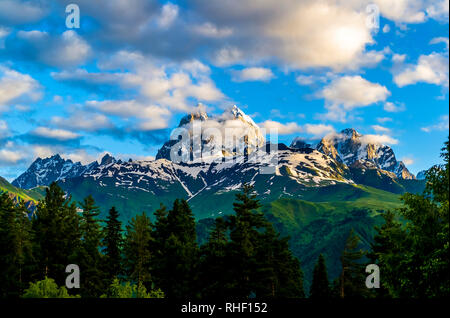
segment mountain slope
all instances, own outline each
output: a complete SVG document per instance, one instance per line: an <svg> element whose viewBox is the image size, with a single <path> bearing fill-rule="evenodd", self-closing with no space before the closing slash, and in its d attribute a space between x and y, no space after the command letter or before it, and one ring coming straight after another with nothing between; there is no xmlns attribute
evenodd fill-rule
<svg viewBox="0 0 450 318"><path fill-rule="evenodd" d="M152 161L133 161L123 162L113 159L108 163L103 163L87 171L81 176L59 180L59 184L76 199L79 200L91 193L100 205L124 207L131 216L142 211L152 211L159 207L160 203L169 204L176 198L183 198L193 203L200 201L204 203L205 198L228 193L233 193L245 183L253 184L257 189L261 188L261 196L277 199L282 194L303 196L306 189L338 184L354 184L351 180L346 178L350 175L347 167L316 151L307 151L289 148L281 145L284 150L280 150L277 154L262 152L256 152L247 157L240 156L229 162L215 162L175 163L165 159L160 159ZM275 155L278 162L277 166L271 166Z"/></svg>
<svg viewBox="0 0 450 318"><path fill-rule="evenodd" d="M45 192L43 188L37 188L29 190L21 189L16 187L11 184L4 178L0 177L0 193L7 192L10 196L15 202L26 202L30 206L35 206L39 200L43 198Z"/></svg>
<svg viewBox="0 0 450 318"><path fill-rule="evenodd" d="M340 275L341 267L340 258L349 231L353 229L361 239L363 249L369 250L375 231L373 226L382 224L382 212L378 212L374 209L369 209L353 201L343 201L337 206L333 203L326 202L322 203L310 202L299 200L283 198L272 202L264 207L263 210L266 216L283 236L289 235L291 238L290 243L291 249L301 262L305 277L305 287L308 291L311 281L313 269L319 254L323 254L327 261L328 276L331 281ZM380 203L380 209L385 209Z"/></svg>

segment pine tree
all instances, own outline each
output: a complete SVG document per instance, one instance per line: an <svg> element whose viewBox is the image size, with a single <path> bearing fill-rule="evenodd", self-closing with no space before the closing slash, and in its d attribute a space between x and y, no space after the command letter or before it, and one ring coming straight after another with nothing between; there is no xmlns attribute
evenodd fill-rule
<svg viewBox="0 0 450 318"><path fill-rule="evenodd" d="M278 285L277 289L275 291L275 298L303 298L305 297L303 277L303 273L300 262L292 253L289 248L289 238L285 237L277 240L275 257L275 269L277 277Z"/></svg>
<svg viewBox="0 0 450 318"><path fill-rule="evenodd" d="M163 205L161 204L160 208L155 211L154 215L156 219L154 224L153 227L152 235L154 239L154 243L153 249L155 249L157 253L161 253L161 251L157 249L163 247L162 242L169 236L168 231L168 217L167 219L168 213L167 208Z"/></svg>
<svg viewBox="0 0 450 318"><path fill-rule="evenodd" d="M409 247L404 247L405 257L403 261L405 270L403 278L402 295L407 294L411 297L448 297L450 293L450 246L449 223L450 219L449 208L449 144L448 139L442 149L441 156L445 164L436 165L426 172L426 188L422 195L407 193L401 196L405 206L400 209L401 216L407 220L405 227L408 241L412 243Z"/></svg>
<svg viewBox="0 0 450 318"><path fill-rule="evenodd" d="M289 249L289 237L280 238L280 236L262 214L256 211L259 206L256 196L252 194L252 187L244 186L242 193L238 193L235 205L236 215L227 216L226 219L220 218L216 219L215 227L211 232L207 243L201 247L201 271L202 296L215 298L238 297L248 297L299 298L304 297L303 282L303 276L298 259L294 257Z"/></svg>
<svg viewBox="0 0 450 318"><path fill-rule="evenodd" d="M14 246L15 252L14 251L15 256L12 263L16 267L18 284L19 287L18 294L22 293L26 285L31 278L31 276L34 261L32 253L32 239L33 241L31 226L31 221L29 217L29 211L23 201L16 208L16 222Z"/></svg>
<svg viewBox="0 0 450 318"><path fill-rule="evenodd" d="M402 228L402 224L396 220L394 213L387 211L382 216L385 222L380 227L376 226L375 229L377 233L371 245L371 250L368 256L372 263L378 263L383 269L383 278L380 283L382 287L375 293L379 297L399 297L402 283L401 280L402 264L402 260L404 253L404 246L409 244L406 233Z"/></svg>
<svg viewBox="0 0 450 318"><path fill-rule="evenodd" d="M100 212L99 207L95 205L93 197L89 195L81 202L82 218L80 227L82 235L82 240L80 248L78 252L78 264L82 273L81 282L81 295L84 297L99 297L104 289L104 275L101 269L103 260L100 251L100 247L102 236L100 222L97 218Z"/></svg>
<svg viewBox="0 0 450 318"><path fill-rule="evenodd" d="M229 217L230 237L230 262L233 266L234 277L232 283L233 289L229 292L238 297L248 297L256 292L252 277L257 270L258 266L256 259L258 240L260 236L260 231L265 229L267 222L262 214L256 211L260 206L259 202L256 198L256 195L252 194L253 188L248 185L244 185L241 193L236 194L237 202L233 203L235 214Z"/></svg>
<svg viewBox="0 0 450 318"><path fill-rule="evenodd" d="M356 234L353 229L351 229L347 238L345 246L341 256L342 271L339 280L339 296L342 298L352 297L357 298L366 297L369 291L365 285L364 265L361 262L364 255L365 255L364 251L358 248L360 241L359 237Z"/></svg>
<svg viewBox="0 0 450 318"><path fill-rule="evenodd" d="M143 213L132 218L126 228L126 234L124 244L125 270L128 276L131 280L136 282L138 286L142 285L151 288L151 260L152 256L151 249L153 239L151 229L152 225L150 219Z"/></svg>
<svg viewBox="0 0 450 318"><path fill-rule="evenodd" d="M62 189L54 181L46 190L46 196L38 205L35 217L32 220L32 227L34 236L33 245L33 252L36 259L37 269L35 279L42 279L48 277L52 277L58 285L64 285L66 276L65 269L67 265L77 262L76 256L81 244L80 220L75 203L71 201L71 197L67 197Z"/></svg>
<svg viewBox="0 0 450 318"><path fill-rule="evenodd" d="M201 258L199 272L200 270L201 293L202 297L208 297L212 299L224 299L228 294L229 286L233 274L229 269L230 267L228 263L229 245L227 234L227 224L223 218L220 217L215 220L215 226L209 235L208 242L201 247Z"/></svg>
<svg viewBox="0 0 450 318"><path fill-rule="evenodd" d="M331 298L331 293L330 284L328 279L328 275L326 267L324 255L320 254L317 262L314 268L313 275L312 283L310 289L310 298Z"/></svg>
<svg viewBox="0 0 450 318"><path fill-rule="evenodd" d="M256 266L255 277L252 278L255 293L257 297L292 298L302 298L305 296L303 286L303 274L301 270L299 260L293 256L289 248L289 237L281 238L279 233L276 232L271 224L267 223L265 232L261 233L256 243L257 252L256 257Z"/></svg>
<svg viewBox="0 0 450 318"><path fill-rule="evenodd" d="M105 277L107 286L111 285L114 279L118 277L122 274L122 266L123 262L122 257L122 250L123 242L121 222L119 220L119 213L114 206L109 211L106 222L106 225L103 230L103 239L102 243L103 247L103 253L105 254L104 261L104 268L106 279Z"/></svg>
<svg viewBox="0 0 450 318"><path fill-rule="evenodd" d="M197 270L199 262L199 251L196 236L195 220L188 203L184 200L174 200L173 209L166 213L165 208L161 207L155 214L157 218L155 223L153 235L155 239L154 250L156 254L154 258L153 267L154 278L156 286L162 289L168 298L177 298L194 297L198 296L197 275Z"/></svg>
<svg viewBox="0 0 450 318"><path fill-rule="evenodd" d="M385 224L378 229L372 247L371 258L378 263L383 274L382 285L392 297L411 297L415 298L436 297L448 297L450 293L450 277L449 266L450 262L449 239L449 143L447 139L441 155L445 164L433 166L426 174L426 188L422 194L415 194L407 193L402 196L403 206L398 211L403 223L396 221L393 213L386 213L385 218Z"/></svg>
<svg viewBox="0 0 450 318"><path fill-rule="evenodd" d="M0 195L0 238L1 236L0 245L0 289L2 297L7 297L15 290L17 290L17 283L15 279L11 279L11 275L14 270L14 265L11 264L12 262L14 250L12 247L14 240L15 216L16 213L14 204L6 192Z"/></svg>
<svg viewBox="0 0 450 318"><path fill-rule="evenodd" d="M26 282L29 280L30 268L32 262L31 231L31 224L28 215L28 211L23 203L17 204L10 199L6 192L0 195L0 293L0 297L21 296Z"/></svg>

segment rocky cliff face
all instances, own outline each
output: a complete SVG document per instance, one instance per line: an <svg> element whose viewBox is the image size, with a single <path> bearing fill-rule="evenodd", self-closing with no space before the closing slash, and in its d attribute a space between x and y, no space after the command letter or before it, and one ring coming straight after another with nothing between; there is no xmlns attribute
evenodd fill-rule
<svg viewBox="0 0 450 318"><path fill-rule="evenodd" d="M393 151L389 146L371 142L364 135L360 134L354 129L348 128L336 134L332 134L321 139L315 147L319 151L350 167L357 162L360 166L362 161L366 161L371 163L373 168L379 169L394 173L396 177L404 179L415 179L415 176L409 172L403 162L397 160ZM298 141L290 146L294 147L303 146Z"/></svg>
<svg viewBox="0 0 450 318"><path fill-rule="evenodd" d="M11 183L15 186L24 189L30 189L42 185L49 185L51 182L63 179L76 177L81 175L91 167L85 166L78 162L74 163L70 160L66 160L62 158L58 154L51 157L42 159L43 158L37 158L26 171Z"/></svg>
<svg viewBox="0 0 450 318"><path fill-rule="evenodd" d="M171 140L167 141L159 150L155 159L165 159L174 161L174 154L184 158L182 161L194 161L207 158L212 159L219 157L229 157L250 154L259 147L263 147L265 143L265 138L260 129L251 118L236 106L229 109L219 116L214 117L210 117L204 112L200 112L192 113L182 118L178 126L178 129L174 130ZM181 138L188 141L183 143Z"/></svg>

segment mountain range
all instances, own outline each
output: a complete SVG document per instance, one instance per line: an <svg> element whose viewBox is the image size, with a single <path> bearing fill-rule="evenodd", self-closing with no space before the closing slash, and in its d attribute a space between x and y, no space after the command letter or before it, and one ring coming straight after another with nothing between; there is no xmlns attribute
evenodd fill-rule
<svg viewBox="0 0 450 318"><path fill-rule="evenodd" d="M276 174L280 175L280 170L287 166L296 173L299 169L306 173L303 177L295 173L290 177L296 178L299 183L307 183L314 175L323 181L334 179L341 182L352 182L352 176L350 170L359 170L363 173L368 170L374 170L396 182L400 180L415 180L415 176L409 172L403 162L397 160L393 151L389 146L370 142L369 138L350 128L343 130L339 133L329 134L315 144L309 143L299 137L294 140L288 148L283 144L277 145L279 150L279 157L283 159L278 165ZM176 165L170 160L170 151L179 140L168 140L159 150L154 161L135 161L123 162L107 154L99 162L95 161L87 165L64 159L58 154L46 159L37 158L26 171L12 182L14 186L25 189L49 185L51 182L95 175L113 165L120 165L125 171L130 164L139 165L151 170L157 166L164 166L166 170L173 166L176 170L180 169L198 180L197 169L201 169L205 173L217 166L222 167L217 160L190 160L184 164ZM207 127L230 126L235 130L241 126L246 128L237 139L245 139L246 149L228 148L225 141L221 141L220 146L213 159L218 157L232 159L233 165L223 165L228 169L241 167L245 160L244 156L247 149L255 149L259 151L259 156L253 167L259 167L270 161L270 153L264 154L265 139L258 126L241 110L235 106L216 118L209 118L205 112L192 113L182 118L178 127L187 128L192 135L192 123L199 122L208 122ZM212 149L215 135L208 139L201 141L203 148L206 144ZM147 171L147 175L155 179L168 177ZM301 163L297 161L301 153L305 154ZM309 172L307 168L317 169L319 173ZM195 155L192 149L190 159ZM186 189L189 196L192 192ZM171 176L177 181L178 177ZM216 122L216 126L209 124ZM238 140L237 144L244 144ZM191 168L196 171L190 173Z"/></svg>
<svg viewBox="0 0 450 318"><path fill-rule="evenodd" d="M326 253L330 262L330 275L335 277L338 273L340 251L350 228L354 228L367 247L373 234L373 226L380 223L383 211L394 209L402 205L398 195L407 192L421 192L426 181L417 179L396 156L389 146L371 142L370 138L350 128L329 135L316 142L310 142L298 137L289 145L266 142L263 131L241 110L235 106L219 116L210 117L204 112L196 112L183 117L178 126L192 137L195 125L200 123L205 127L213 127L217 130L232 129L241 145L229 144L216 135L207 135L207 130L202 130L202 147L212 150L203 158L191 143L181 147L189 153L189 160L179 162L171 160L171 154L176 153L179 140L175 138L164 143L154 160L147 161L137 160L121 161L107 153L99 162L95 161L87 165L64 159L59 155L36 159L27 170L11 183L13 188L22 191L33 191L56 181L75 200L80 201L90 193L101 208L103 218L110 206L115 206L121 213L121 219L125 222L142 211L151 214L163 204L169 207L177 197L188 200L198 222L199 240L205 240L215 217L232 213L234 197L244 183L252 184L262 204L261 210L282 234L290 236L292 249L305 266L306 275L310 273L319 253ZM278 151L271 151L275 145Z"/></svg>
<svg viewBox="0 0 450 318"><path fill-rule="evenodd" d="M372 143L369 138L350 128L328 135L313 144L301 138L294 139L290 146L266 143L263 133L250 117L235 106L218 116L210 118L206 112L201 111L187 115L181 119L178 128L184 128L191 138L191 143L182 147L188 148L189 160L174 162L170 158L179 140L175 138L164 143L158 152L155 160L147 161L133 160L121 161L107 153L99 162L95 161L87 165L64 159L58 154L48 158L35 160L25 172L12 182L13 187L29 190L56 181L78 201L90 193L105 210L113 204L124 210L124 220L142 211L152 211L158 208L160 203L169 204L176 198L184 198L196 207L196 215L199 219L229 212L232 206L230 198L210 206L211 197L232 198L235 192L245 183L251 183L265 203L284 197L307 200L310 195L325 187L350 187L367 186L397 194L407 191L419 191L425 182L416 179L401 161L397 161L394 152L389 146ZM204 157L191 145L195 124L202 124L202 149L216 149ZM204 136L212 126L220 132L231 128L238 142L231 145L216 135ZM274 145L277 149L276 153L272 151Z"/></svg>

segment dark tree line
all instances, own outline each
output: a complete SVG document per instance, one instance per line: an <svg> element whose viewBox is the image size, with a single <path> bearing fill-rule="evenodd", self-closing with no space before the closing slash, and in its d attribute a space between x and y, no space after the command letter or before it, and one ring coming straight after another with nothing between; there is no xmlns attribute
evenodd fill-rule
<svg viewBox="0 0 450 318"><path fill-rule="evenodd" d="M293 256L288 245L288 238L280 238L270 223L257 211L259 204L255 196L251 194L251 187L245 186L242 194L237 194L237 200L234 204L235 214L225 219L221 218L216 219L215 226L206 244L201 247L200 254L200 279L204 284L200 289L201 294L216 298L233 297L270 297L283 298L290 297L295 298L304 297L303 284L303 276L298 259Z"/></svg>
<svg viewBox="0 0 450 318"><path fill-rule="evenodd" d="M67 296L75 294L82 297L162 297L176 298L217 297L303 297L303 277L299 262L290 252L287 238L280 238L271 225L258 210L259 204L250 187L246 186L234 205L235 214L226 219L218 218L206 244L199 246L197 242L196 223L191 209L185 200L176 200L170 210L163 206L155 212L154 222L144 213L133 217L123 229L118 212L114 207L110 209L104 225L98 217L100 210L91 196L87 197L77 206L55 182L46 189L46 195L31 218L25 205L16 205L5 192L0 197L0 289L1 297L47 297ZM80 271L81 289L65 290L66 268L68 264L78 264Z"/></svg>
<svg viewBox="0 0 450 318"><path fill-rule="evenodd" d="M242 193L237 194L233 214L223 218L217 218L206 242L200 247L197 242L196 223L191 209L185 200L175 200L170 211L163 205L154 214L154 222L144 213L133 217L124 228L119 220L119 212L112 206L104 223L98 218L100 210L90 195L77 205L54 183L47 188L45 198L38 204L36 212L30 218L28 208L22 203L16 204L7 193L0 194L0 297L124 297L219 298L245 297L294 298L306 297L303 288L303 275L298 258L294 257L289 248L289 238L282 238L259 210L260 205L250 186L244 186ZM378 228L369 252L359 249L360 239L353 230L349 232L341 258L341 274L333 282L329 281L325 255L319 255L313 274L308 297L315 298L411 297L444 297L450 295L449 260L449 144L447 140L442 155L445 164L435 166L428 171L426 188L423 194L403 194L404 205L399 211L383 213L385 223ZM78 264L80 269L81 288L67 291L64 286L66 277L65 269L68 264ZM369 263L379 264L381 276L381 288L376 290L367 289L365 267Z"/></svg>

